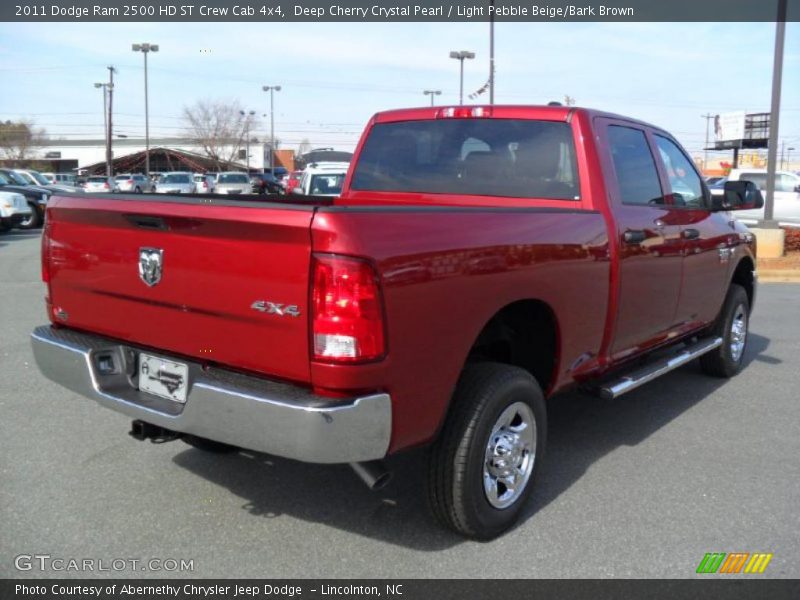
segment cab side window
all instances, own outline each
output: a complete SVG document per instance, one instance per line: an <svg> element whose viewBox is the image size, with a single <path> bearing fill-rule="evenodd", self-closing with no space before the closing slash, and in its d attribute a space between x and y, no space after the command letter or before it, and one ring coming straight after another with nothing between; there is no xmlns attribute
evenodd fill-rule
<svg viewBox="0 0 800 600"><path fill-rule="evenodd" d="M643 131L635 128L612 125L607 129L610 149L620 192L622 203L632 205L661 205L665 204L654 159Z"/></svg>
<svg viewBox="0 0 800 600"><path fill-rule="evenodd" d="M706 208L701 180L690 161L675 143L668 139L659 135L655 135L655 140L669 179L675 205L702 209Z"/></svg>

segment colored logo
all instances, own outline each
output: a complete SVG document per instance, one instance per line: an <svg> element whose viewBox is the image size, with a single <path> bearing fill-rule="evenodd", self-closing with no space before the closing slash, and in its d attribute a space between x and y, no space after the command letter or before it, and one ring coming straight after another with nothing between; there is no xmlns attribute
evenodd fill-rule
<svg viewBox="0 0 800 600"><path fill-rule="evenodd" d="M706 553L695 571L699 574L712 574L716 573L725 574L754 573L763 573L774 555L771 553Z"/></svg>

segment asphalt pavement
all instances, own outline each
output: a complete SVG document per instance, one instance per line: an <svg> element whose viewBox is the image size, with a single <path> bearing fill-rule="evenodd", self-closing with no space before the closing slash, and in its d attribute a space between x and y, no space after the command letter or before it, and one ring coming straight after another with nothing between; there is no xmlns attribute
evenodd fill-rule
<svg viewBox="0 0 800 600"><path fill-rule="evenodd" d="M538 486L518 528L490 543L469 542L439 528L425 508L424 450L391 459L395 480L383 492L371 493L346 466L315 466L248 452L212 456L178 441L156 445L128 437L129 421L44 379L36 370L27 335L46 320L40 276L38 232L0 234L0 577L156 576L305 578L350 577L691 577L706 552L768 552L774 555L762 577L800 577L800 284L765 284L760 286L743 373L728 382L705 377L694 363L612 402L574 393L549 401L549 445ZM95 573L53 569L52 559L64 559L55 567L69 568L71 559L94 561ZM147 570L176 566L168 560L192 561L192 572ZM48 554L50 559L25 559Z"/></svg>

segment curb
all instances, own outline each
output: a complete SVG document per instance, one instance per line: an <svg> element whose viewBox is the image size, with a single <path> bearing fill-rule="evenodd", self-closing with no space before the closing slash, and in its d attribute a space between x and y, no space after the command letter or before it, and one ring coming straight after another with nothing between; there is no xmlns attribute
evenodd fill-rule
<svg viewBox="0 0 800 600"><path fill-rule="evenodd" d="M792 269L758 269L758 279L760 283L800 283L800 270Z"/></svg>

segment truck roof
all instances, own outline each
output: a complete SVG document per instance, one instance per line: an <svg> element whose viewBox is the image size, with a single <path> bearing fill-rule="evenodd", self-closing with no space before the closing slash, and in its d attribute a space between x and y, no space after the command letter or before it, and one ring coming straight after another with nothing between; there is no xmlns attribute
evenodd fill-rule
<svg viewBox="0 0 800 600"><path fill-rule="evenodd" d="M476 111L483 114L471 115L475 118L537 119L555 121L569 121L573 114L582 113L587 115L590 119L596 117L606 117L629 122L667 132L660 127L631 117L591 108L543 105L439 105L441 106L397 109L378 112L373 117L372 123L381 123L448 118L442 115L444 110L456 110Z"/></svg>

